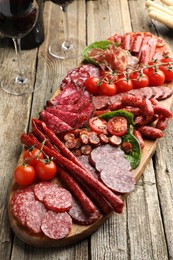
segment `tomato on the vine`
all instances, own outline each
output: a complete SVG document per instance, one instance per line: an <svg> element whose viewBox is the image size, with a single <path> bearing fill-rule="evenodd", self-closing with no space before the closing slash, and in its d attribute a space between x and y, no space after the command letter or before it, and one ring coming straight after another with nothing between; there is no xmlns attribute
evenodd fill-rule
<svg viewBox="0 0 173 260"><path fill-rule="evenodd" d="M173 81L173 59L171 58L165 58L161 60L161 63L163 63L160 67L159 65L159 70L160 68L161 72L162 70L165 76L165 81L169 82Z"/></svg>
<svg viewBox="0 0 173 260"><path fill-rule="evenodd" d="M85 84L85 87L90 94L97 95L99 92L99 83L100 79L97 77L93 77L89 78L86 80L84 86Z"/></svg>
<svg viewBox="0 0 173 260"><path fill-rule="evenodd" d="M51 160L47 160L47 159L45 160L39 160L36 166L36 173L38 177L42 180L50 180L54 178L57 172L57 167L55 163Z"/></svg>
<svg viewBox="0 0 173 260"><path fill-rule="evenodd" d="M112 118L108 121L107 126L108 130L110 134L118 136L122 136L127 132L128 126L127 119L121 116L116 116Z"/></svg>
<svg viewBox="0 0 173 260"><path fill-rule="evenodd" d="M24 162L25 160L26 162L26 163L34 167L35 167L38 162L39 159L44 159L44 155L39 149L35 148L31 149L33 150L26 150L23 155Z"/></svg>
<svg viewBox="0 0 173 260"><path fill-rule="evenodd" d="M147 75L143 73L139 72L134 72L130 74L130 79L131 79L133 84L133 88L135 88L136 89L145 87L149 85L149 79Z"/></svg>
<svg viewBox="0 0 173 260"><path fill-rule="evenodd" d="M121 77L121 75L117 81L116 80L117 93L121 93L126 92L132 89L133 89L133 84L131 79L127 79L126 77Z"/></svg>
<svg viewBox="0 0 173 260"><path fill-rule="evenodd" d="M107 133L107 121L102 118L97 117L93 117L89 119L89 126L91 129L93 131L99 134L103 133Z"/></svg>
<svg viewBox="0 0 173 260"><path fill-rule="evenodd" d="M35 181L36 175L36 173L34 167L30 165L26 164L27 165L23 164L22 165L18 165L15 169L14 174L14 178L16 183L22 186L26 186L31 184Z"/></svg>
<svg viewBox="0 0 173 260"><path fill-rule="evenodd" d="M165 81L165 76L163 72L164 71L159 70L161 69L154 70L156 69L152 69L149 73L148 76L149 80L149 84L152 86L158 86L162 85Z"/></svg>
<svg viewBox="0 0 173 260"><path fill-rule="evenodd" d="M99 88L99 94L102 95L112 96L116 94L117 90L117 88L115 84L114 83L104 82L104 81L100 83Z"/></svg>

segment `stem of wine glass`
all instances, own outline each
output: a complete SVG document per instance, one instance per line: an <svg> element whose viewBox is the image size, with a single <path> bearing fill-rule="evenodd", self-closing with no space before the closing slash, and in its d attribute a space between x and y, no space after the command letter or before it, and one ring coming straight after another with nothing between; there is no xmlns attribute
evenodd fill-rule
<svg viewBox="0 0 173 260"><path fill-rule="evenodd" d="M71 49L73 47L70 40L69 33L68 19L68 15L67 10L68 9L67 5L63 5L62 7L61 5L61 9L63 13L64 30L65 35L65 39L62 45L62 48L66 50Z"/></svg>
<svg viewBox="0 0 173 260"><path fill-rule="evenodd" d="M23 71L21 65L22 67L21 60L21 38L13 38L14 45L17 59L18 69L18 74L16 78L16 82L20 84L25 84L27 82L27 78L25 78Z"/></svg>

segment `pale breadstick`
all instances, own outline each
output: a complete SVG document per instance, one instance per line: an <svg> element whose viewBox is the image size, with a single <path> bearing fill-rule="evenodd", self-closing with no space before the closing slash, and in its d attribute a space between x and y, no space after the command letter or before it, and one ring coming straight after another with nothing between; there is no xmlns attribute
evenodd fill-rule
<svg viewBox="0 0 173 260"><path fill-rule="evenodd" d="M161 23L162 23L170 28L173 28L173 20L171 16L169 15L161 14L155 11L151 11L150 13L149 11L149 17L158 21Z"/></svg>
<svg viewBox="0 0 173 260"><path fill-rule="evenodd" d="M173 0L161 0L161 2L169 6L173 6Z"/></svg>
<svg viewBox="0 0 173 260"><path fill-rule="evenodd" d="M164 7L164 6L160 4L150 0L147 0L146 2L146 6L149 7L153 7L158 9L159 10L164 11L162 12L167 12L168 11L169 12L170 11L168 7Z"/></svg>
<svg viewBox="0 0 173 260"><path fill-rule="evenodd" d="M173 18L173 11L171 11L171 10L167 8L161 9L162 8L159 9L155 7L151 6L148 8L149 13L151 11L161 12L163 15L165 12L165 16L167 14L172 15L172 20Z"/></svg>

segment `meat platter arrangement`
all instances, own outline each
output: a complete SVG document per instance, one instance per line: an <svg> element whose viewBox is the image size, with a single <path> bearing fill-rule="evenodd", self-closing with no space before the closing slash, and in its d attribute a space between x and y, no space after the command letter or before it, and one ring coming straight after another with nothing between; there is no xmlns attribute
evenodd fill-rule
<svg viewBox="0 0 173 260"><path fill-rule="evenodd" d="M29 133L22 133L20 141L25 146L14 172L14 176L8 203L9 216L12 229L21 240L30 245L41 247L58 247L75 243L88 236L96 230L113 214L119 214L123 212L125 196L134 190L135 184L140 177L146 165L156 148L157 140L164 137L164 131L172 117L171 108L173 90L172 86L173 76L173 55L167 43L161 38L153 35L149 32L130 32L123 35L115 34L105 41L95 42L85 48L83 52L83 62L76 68L71 69L62 81L60 87L42 110L38 119L32 117L32 128Z"/></svg>

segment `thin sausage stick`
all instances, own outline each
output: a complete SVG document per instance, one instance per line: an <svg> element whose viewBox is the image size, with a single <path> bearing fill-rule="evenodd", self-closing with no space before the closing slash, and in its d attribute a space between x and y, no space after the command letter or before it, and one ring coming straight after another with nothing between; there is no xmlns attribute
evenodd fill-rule
<svg viewBox="0 0 173 260"><path fill-rule="evenodd" d="M71 161L60 154L61 153L56 152L45 146L43 147L41 143L37 142L28 135L24 133L23 133L21 137L21 142L25 145L32 146L34 145L39 149L43 148L43 150L47 155L54 158L56 163L57 163L64 166L74 177L76 176L81 179L93 189L94 189L109 202L114 209L116 213L122 213L122 208L123 210L124 205L123 201L109 189L99 181L93 177L91 173L89 174L82 168L75 164Z"/></svg>

